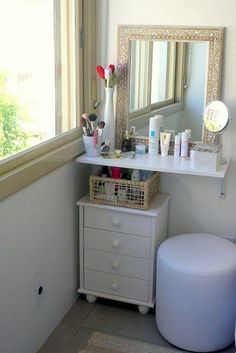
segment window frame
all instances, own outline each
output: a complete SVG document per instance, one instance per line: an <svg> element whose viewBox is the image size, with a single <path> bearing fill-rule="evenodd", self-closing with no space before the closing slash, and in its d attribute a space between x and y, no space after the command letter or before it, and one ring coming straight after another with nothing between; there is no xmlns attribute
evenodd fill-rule
<svg viewBox="0 0 236 353"><path fill-rule="evenodd" d="M0 161L0 200L5 198L20 190L41 177L46 175L61 166L73 159L80 154L84 152L84 146L81 138L83 130L79 127L80 123L79 118L84 110L92 105L91 99L95 98L83 93L89 90L88 86L94 85L91 83L96 76L95 65L93 69L91 63L95 63L95 53L93 49L95 47L96 39L94 33L96 33L96 0L75 0L76 8L76 44L76 91L77 127L69 131L56 136L35 146L22 151Z"/></svg>

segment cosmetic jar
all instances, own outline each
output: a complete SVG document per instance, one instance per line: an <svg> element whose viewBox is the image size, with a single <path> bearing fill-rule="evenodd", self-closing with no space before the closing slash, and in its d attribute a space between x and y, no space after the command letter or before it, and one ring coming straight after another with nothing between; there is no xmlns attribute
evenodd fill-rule
<svg viewBox="0 0 236 353"><path fill-rule="evenodd" d="M146 146L143 144L137 144L136 147L136 153L139 154L145 154L146 150Z"/></svg>

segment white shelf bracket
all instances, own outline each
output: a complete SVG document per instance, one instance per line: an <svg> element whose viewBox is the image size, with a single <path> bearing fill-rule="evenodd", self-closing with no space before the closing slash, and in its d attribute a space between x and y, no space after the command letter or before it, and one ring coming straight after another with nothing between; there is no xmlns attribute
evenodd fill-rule
<svg viewBox="0 0 236 353"><path fill-rule="evenodd" d="M220 198L223 199L225 198L226 194L226 176L225 178L221 178L220 183L221 183Z"/></svg>

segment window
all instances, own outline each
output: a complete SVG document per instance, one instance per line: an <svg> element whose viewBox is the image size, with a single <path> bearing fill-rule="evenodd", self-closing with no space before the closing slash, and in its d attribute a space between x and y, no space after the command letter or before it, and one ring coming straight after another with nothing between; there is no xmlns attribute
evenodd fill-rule
<svg viewBox="0 0 236 353"><path fill-rule="evenodd" d="M151 104L154 105L166 101L168 105L168 100L174 101L174 93L175 69L176 47L174 42L160 41L154 41L152 44L152 65L151 82L152 80L151 89Z"/></svg>
<svg viewBox="0 0 236 353"><path fill-rule="evenodd" d="M165 107L179 101L182 95L183 73L184 75L184 62L185 58L184 53L184 44L172 41L144 41L136 40L131 42L131 55L130 78L130 86L129 109L130 117L136 117L144 114L151 113L160 108Z"/></svg>
<svg viewBox="0 0 236 353"><path fill-rule="evenodd" d="M96 96L94 86L96 79L95 53L96 43L96 0L0 0L0 41L1 45L0 66L0 199L3 199L71 160L84 151L84 146L80 138L82 131L79 127L78 119L81 115L83 110L88 112Z"/></svg>
<svg viewBox="0 0 236 353"><path fill-rule="evenodd" d="M0 64L0 159L3 159L27 148L31 147L77 127L76 116L76 47L75 29L76 21L76 1L42 0L9 0L0 2L0 43L1 47Z"/></svg>

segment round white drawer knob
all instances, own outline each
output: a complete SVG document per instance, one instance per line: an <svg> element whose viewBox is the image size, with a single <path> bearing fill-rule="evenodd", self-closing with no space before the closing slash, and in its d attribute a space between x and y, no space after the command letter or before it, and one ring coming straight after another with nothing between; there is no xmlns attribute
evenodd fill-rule
<svg viewBox="0 0 236 353"><path fill-rule="evenodd" d="M120 244L118 240L114 240L112 243L112 247L115 248L119 248Z"/></svg>
<svg viewBox="0 0 236 353"><path fill-rule="evenodd" d="M119 226L120 224L120 220L118 219L114 219L113 218L112 223L114 226Z"/></svg>
<svg viewBox="0 0 236 353"><path fill-rule="evenodd" d="M119 269L119 264L117 262L113 262L112 265L112 269L116 269L115 270Z"/></svg>
<svg viewBox="0 0 236 353"><path fill-rule="evenodd" d="M112 290L117 290L118 288L118 283L116 282L112 284Z"/></svg>

